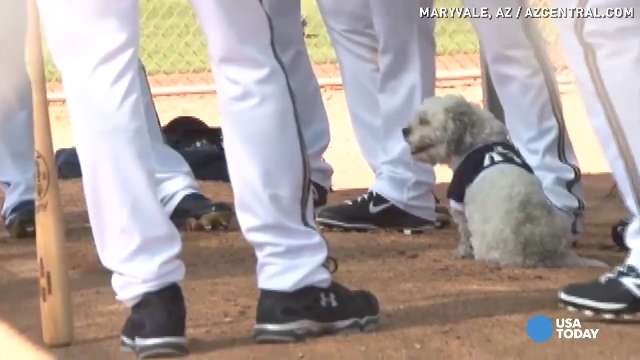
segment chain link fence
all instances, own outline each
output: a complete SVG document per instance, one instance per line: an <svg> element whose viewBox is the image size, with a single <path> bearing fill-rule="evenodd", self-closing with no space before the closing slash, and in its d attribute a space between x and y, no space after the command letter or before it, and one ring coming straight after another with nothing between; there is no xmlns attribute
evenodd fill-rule
<svg viewBox="0 0 640 360"><path fill-rule="evenodd" d="M146 67L154 94L174 95L213 91L214 83L208 62L205 42L188 1L184 0L141 0L141 57ZM479 43L469 19L453 18L437 19L436 29L437 47L437 66L439 79L451 79L480 76ZM339 84L339 72L335 55L318 9L315 0L302 0L302 13L305 23L305 38L315 71L321 84ZM552 21L542 21L541 25L542 33L548 44L552 60L557 69L564 69L564 63L559 55L557 37ZM47 74L52 90L58 89L59 75L50 61L47 67ZM438 7L463 7L462 0L436 0L434 4ZM550 0L532 0L531 7L549 6Z"/></svg>

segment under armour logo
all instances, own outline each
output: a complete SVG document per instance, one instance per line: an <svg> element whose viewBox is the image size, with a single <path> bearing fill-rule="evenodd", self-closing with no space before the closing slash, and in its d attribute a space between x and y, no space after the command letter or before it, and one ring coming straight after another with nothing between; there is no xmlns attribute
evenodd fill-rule
<svg viewBox="0 0 640 360"><path fill-rule="evenodd" d="M320 303L322 307L328 307L329 305L334 308L338 306L338 302L337 301L334 293L332 292L328 293L322 292L320 294Z"/></svg>

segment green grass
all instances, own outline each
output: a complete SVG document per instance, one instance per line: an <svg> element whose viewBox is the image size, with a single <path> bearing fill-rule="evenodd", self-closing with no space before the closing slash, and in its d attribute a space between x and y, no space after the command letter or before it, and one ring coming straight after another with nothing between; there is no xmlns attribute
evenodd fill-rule
<svg viewBox="0 0 640 360"><path fill-rule="evenodd" d="M188 2L183 0L141 0L142 23L141 38L141 56L149 74L199 73L209 69L205 42ZM478 49L478 44L472 27L468 20L460 19L439 19L436 27L437 49L438 54L476 53ZM335 55L314 0L302 0L303 14L307 21L307 44L313 63L335 63ZM50 80L59 80L59 76L51 61L47 58L47 75ZM462 6L461 0L436 0L437 6Z"/></svg>
<svg viewBox="0 0 640 360"><path fill-rule="evenodd" d="M436 25L435 33L437 44L437 55L451 55L471 53L477 53L479 49L479 44L475 32L471 23L468 19L450 18L445 19L438 19ZM463 7L462 0L435 0L436 6L443 7Z"/></svg>
<svg viewBox="0 0 640 360"><path fill-rule="evenodd" d="M468 53L477 53L479 46L472 25L467 19L439 19L436 24L437 54L442 55L450 55ZM335 62L335 54L331 45L319 12L315 0L302 0L302 12L306 19L308 24L307 29L307 45L312 61L316 63L328 63ZM436 0L436 6L443 7L462 7L462 0Z"/></svg>

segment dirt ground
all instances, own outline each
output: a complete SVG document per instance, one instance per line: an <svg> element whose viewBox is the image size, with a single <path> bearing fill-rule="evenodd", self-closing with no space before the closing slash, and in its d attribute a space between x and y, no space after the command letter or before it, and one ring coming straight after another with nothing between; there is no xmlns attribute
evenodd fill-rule
<svg viewBox="0 0 640 360"><path fill-rule="evenodd" d="M543 314L553 318L567 315L557 307L554 296L559 286L570 282L590 279L601 272L595 269L520 269L498 268L471 261L452 260L449 255L456 243L456 232L451 228L426 234L410 236L386 232L364 233L325 232L332 254L339 260L340 268L335 277L341 282L370 289L379 296L382 307L382 326L374 333L321 338L294 345L254 345L249 339L254 319L256 295L253 251L238 232L196 233L184 235L184 256L189 271L184 286L188 304L188 330L194 359L423 359L427 358L488 359L508 358L533 359L588 358L593 359L633 359L640 351L640 337L635 324L588 323L601 330L598 340L563 341L555 339L543 345L534 344L525 334L526 319L535 314ZM92 244L79 181L64 181L62 186L69 237L68 246L72 281L76 339L72 347L52 351L59 359L128 359L133 357L119 352L118 335L127 310L116 303L109 285L109 275L99 264ZM40 343L40 332L34 243L30 241L12 242L3 234L0 238L0 319L36 343ZM622 260L624 254L612 248L608 234L610 224L623 214L616 196L607 196L613 182L608 175L586 176L588 207L588 229L579 246L580 253L614 264ZM228 184L202 183L204 192L218 199L231 200L231 192ZM332 194L330 200L336 202L358 194L362 190L343 190ZM1 359L21 359L17 355L8 357L0 351ZM444 185L438 185L438 193L443 194Z"/></svg>
<svg viewBox="0 0 640 360"><path fill-rule="evenodd" d="M597 340L553 340L541 345L528 340L525 329L527 319L537 313L553 318L569 316L557 307L554 294L563 284L591 279L602 272L597 269L523 269L499 268L476 262L453 260L449 256L456 243L456 231L450 228L413 236L385 232L363 233L326 232L332 253L341 263L335 278L346 284L370 289L379 296L382 308L382 323L377 332L322 338L291 345L255 345L250 340L257 293L255 286L255 260L252 250L238 232L198 233L184 234L184 258L188 271L183 287L188 301L188 327L193 359L546 359L635 359L640 352L640 334L637 330L638 323L615 323L589 322L583 325L601 329ZM99 264L91 239L80 181L66 181L61 183L68 230L68 246L72 281L76 339L72 347L51 350L53 355L61 359L133 359L131 355L119 353L118 335L127 313L125 308L114 301L108 274ZM15 242L0 228L0 323L14 328L35 344L41 344L34 242L30 241ZM339 191L331 194L330 201L337 202L360 194L372 178L352 137L342 91L333 89L323 93L332 122L332 140L327 157L336 169L334 184ZM579 244L579 252L605 261L612 265L620 262L625 255L613 248L609 239L609 227L624 213L619 200L610 194L613 182L610 175L585 175L587 203L587 230ZM575 89L571 85L562 90L568 124L582 167L589 173L607 171L607 166L586 123ZM158 107L163 123L180 114L195 114L214 124L218 123L214 96L158 98ZM68 146L72 143L64 107L52 106L56 147ZM438 93L461 93L478 102L481 95L476 82L440 85ZM203 193L219 200L232 200L228 184L202 182ZM0 359L23 359L19 354L9 354L0 349ZM448 181L448 170L440 168L437 173L441 182ZM442 197L446 184L441 183L437 190Z"/></svg>

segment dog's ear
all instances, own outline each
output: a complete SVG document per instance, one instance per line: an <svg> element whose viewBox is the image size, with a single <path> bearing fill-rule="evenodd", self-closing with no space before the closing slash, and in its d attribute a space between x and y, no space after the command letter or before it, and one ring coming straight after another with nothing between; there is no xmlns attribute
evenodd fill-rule
<svg viewBox="0 0 640 360"><path fill-rule="evenodd" d="M453 154L459 154L464 151L465 146L469 139L468 138L470 129L473 125L475 110L466 100L460 98L460 101L456 101L454 105L447 108L446 111L447 116L450 120L451 128L448 136L447 147L449 152Z"/></svg>

